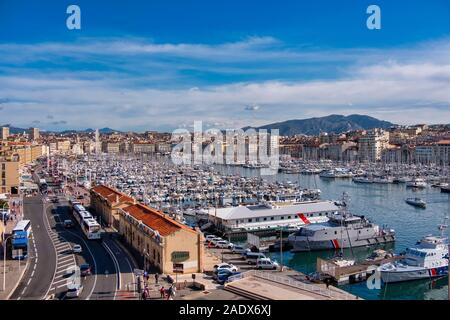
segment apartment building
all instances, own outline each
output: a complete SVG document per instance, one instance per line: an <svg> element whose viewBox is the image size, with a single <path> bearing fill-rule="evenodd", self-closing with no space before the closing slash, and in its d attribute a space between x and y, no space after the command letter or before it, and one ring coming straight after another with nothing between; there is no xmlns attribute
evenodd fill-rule
<svg viewBox="0 0 450 320"><path fill-rule="evenodd" d="M40 138L40 132L39 128L30 128L29 131L30 139L32 140L36 140Z"/></svg>
<svg viewBox="0 0 450 320"><path fill-rule="evenodd" d="M2 127L0 133L0 138L1 140L5 140L8 139L10 133L9 128L10 127Z"/></svg>
<svg viewBox="0 0 450 320"><path fill-rule="evenodd" d="M358 143L358 149L360 161L367 162L376 162L381 160L381 156L382 150L388 147L389 143L389 132L385 131L381 129L373 129L360 137Z"/></svg>
<svg viewBox="0 0 450 320"><path fill-rule="evenodd" d="M156 149L156 148L155 144L151 143L143 142L134 142L131 149L133 153L137 154L146 153L155 153Z"/></svg>
<svg viewBox="0 0 450 320"><path fill-rule="evenodd" d="M19 169L20 165L19 161L18 156L13 156L11 157L0 157L0 193L5 194L18 194L19 190L20 182Z"/></svg>

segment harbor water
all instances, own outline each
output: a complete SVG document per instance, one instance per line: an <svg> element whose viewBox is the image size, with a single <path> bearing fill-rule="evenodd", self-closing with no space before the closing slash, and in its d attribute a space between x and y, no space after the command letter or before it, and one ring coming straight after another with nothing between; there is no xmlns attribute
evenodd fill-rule
<svg viewBox="0 0 450 320"><path fill-rule="evenodd" d="M450 215L450 194L441 193L439 188L433 188L428 186L424 189L418 189L406 188L405 184L356 184L350 179L324 179L316 175L290 174L281 173L271 176L263 176L263 178L271 181L275 180L285 182L289 181L299 183L302 187L321 189L321 199L340 200L344 191L348 194L350 202L349 207L352 213L365 216L375 223L388 226L396 231L397 239L396 243L379 248L392 249L395 253L399 253L412 246L422 237L431 234L439 234L438 225L442 223L445 215ZM447 299L448 289L448 280L445 278L436 280L424 280L394 284L390 284L379 289L368 289L366 282L344 285L340 287L365 299L428 299ZM305 273L315 272L317 257L328 258L335 256L336 252L330 251L298 253L283 252L282 264ZM259 175L259 169L252 169L233 166L220 166L216 165L214 169L225 174L235 174L248 177ZM344 251L344 257L353 258L357 260L367 258L376 247L363 247ZM419 208L408 205L404 200L411 197L420 197L428 203L426 209ZM271 253L272 258L280 262L280 253ZM444 235L448 236L448 232Z"/></svg>

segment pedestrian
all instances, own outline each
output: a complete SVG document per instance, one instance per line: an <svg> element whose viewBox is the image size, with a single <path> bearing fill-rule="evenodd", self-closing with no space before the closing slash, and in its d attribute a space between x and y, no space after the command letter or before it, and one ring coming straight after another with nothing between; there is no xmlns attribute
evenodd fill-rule
<svg viewBox="0 0 450 320"><path fill-rule="evenodd" d="M160 291L159 289L160 293L160 297L163 298L165 297L165 290L164 286L161 286Z"/></svg>
<svg viewBox="0 0 450 320"><path fill-rule="evenodd" d="M155 273L155 283L158 284L159 274L157 273Z"/></svg>
<svg viewBox="0 0 450 320"><path fill-rule="evenodd" d="M326 288L328 289L329 288L330 280L331 279L327 278L325 280Z"/></svg>
<svg viewBox="0 0 450 320"><path fill-rule="evenodd" d="M173 289L173 285L171 285L168 290L167 293L167 301L168 299L169 301L172 296Z"/></svg>

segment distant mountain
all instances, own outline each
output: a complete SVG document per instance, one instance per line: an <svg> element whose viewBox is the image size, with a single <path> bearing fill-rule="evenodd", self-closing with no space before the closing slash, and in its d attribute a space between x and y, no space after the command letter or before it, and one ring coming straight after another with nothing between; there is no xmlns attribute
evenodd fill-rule
<svg viewBox="0 0 450 320"><path fill-rule="evenodd" d="M319 117L304 119L290 120L282 122L274 123L262 126L254 129L278 129L280 135L286 135L286 136L299 134L312 135L317 135L322 132L333 133L341 133L354 130L364 130L376 128L381 128L385 129L394 125L393 123L377 119L369 116L354 114L349 116L339 115L331 115L323 117ZM244 130L249 128L248 126Z"/></svg>
<svg viewBox="0 0 450 320"><path fill-rule="evenodd" d="M91 133L95 132L95 130L91 128L87 128L89 129L81 130L69 130L59 131L55 133L66 134L87 133ZM100 134L109 134L115 132L121 133L119 132L121 131L108 128L103 128L99 129L99 131ZM53 131L45 131L48 132L55 132Z"/></svg>
<svg viewBox="0 0 450 320"><path fill-rule="evenodd" d="M42 130L43 132L52 133L68 134L75 133L88 133L95 132L95 130L90 128L83 130L68 130L58 131L46 130ZM27 132L29 129L14 127L8 124L3 124L5 125L0 125L0 127L6 126L5 127L10 127L10 134L17 134L25 132L23 131ZM107 127L105 128L98 129L101 134L109 134L115 132L121 133L120 132L122 131L112 129Z"/></svg>

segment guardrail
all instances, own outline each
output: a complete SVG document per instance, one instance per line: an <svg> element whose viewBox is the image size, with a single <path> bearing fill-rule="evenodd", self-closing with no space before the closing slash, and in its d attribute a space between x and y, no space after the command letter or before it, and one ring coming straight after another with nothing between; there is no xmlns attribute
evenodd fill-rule
<svg viewBox="0 0 450 320"><path fill-rule="evenodd" d="M332 299L345 300L355 300L359 298L347 293L341 292L337 292L331 289L324 289L316 285L305 283L285 277L276 275L272 272L266 272L255 270L250 270L235 276L231 276L228 281L230 282L247 277L252 276L258 277L264 279L286 285L302 290L327 297Z"/></svg>

